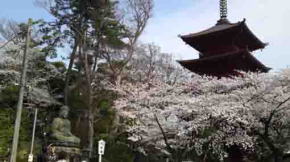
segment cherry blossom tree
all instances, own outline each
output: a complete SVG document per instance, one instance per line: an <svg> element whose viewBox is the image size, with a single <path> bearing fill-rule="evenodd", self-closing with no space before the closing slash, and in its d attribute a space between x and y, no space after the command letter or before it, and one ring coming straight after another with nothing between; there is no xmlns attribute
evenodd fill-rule
<svg viewBox="0 0 290 162"><path fill-rule="evenodd" d="M182 81L187 80L190 76L175 60L172 54L166 53L161 52L161 48L153 43L148 43L150 44L139 44L136 48L136 55L134 55L132 59L129 64L130 64L130 68L128 76L134 81L141 82L151 82L151 80L155 80L157 79L161 81L165 82L169 84L173 84L177 82L178 81Z"/></svg>
<svg viewBox="0 0 290 162"><path fill-rule="evenodd" d="M40 52L40 48L32 48L28 56L29 60L28 67L28 77L26 87L25 99L35 104L41 103L47 105L52 105L59 104L53 97L54 93L52 92L57 90L56 89L52 89L51 85L52 80L60 80L63 78L63 74L60 69L59 69L51 63L46 62L44 54ZM18 86L20 78L20 72L22 68L22 62L23 52L22 43L16 44L10 42L4 47L0 50L0 58L1 56L0 65L0 93L4 89L10 86Z"/></svg>
<svg viewBox="0 0 290 162"><path fill-rule="evenodd" d="M238 148L238 152L250 159L250 154L256 153L256 158L262 161L267 158L272 158L275 162L279 162L288 157L289 149L288 145L290 114L290 69L286 69L278 73L262 74L250 73L246 73L241 77L216 79L208 77L194 76L191 81L184 83L178 83L171 85L158 81L153 81L149 83L129 83L115 89L121 96L115 103L116 110L126 121L126 130L129 134L129 140L131 141L142 150L144 154L149 154L156 151L169 156L172 160L179 161L186 159L217 159L223 162L223 159L230 158L231 148Z"/></svg>

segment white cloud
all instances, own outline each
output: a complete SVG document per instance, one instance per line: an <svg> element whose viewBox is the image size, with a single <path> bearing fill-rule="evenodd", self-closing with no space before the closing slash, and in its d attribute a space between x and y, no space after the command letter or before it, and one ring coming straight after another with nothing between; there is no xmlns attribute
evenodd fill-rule
<svg viewBox="0 0 290 162"><path fill-rule="evenodd" d="M259 60L260 60L268 66L277 69L284 68L290 64L290 37L290 22L288 17L290 16L290 0L228 0L229 16L229 21L234 22L240 21L244 18L247 18L247 23L251 30L262 40L271 44L261 52L255 52ZM154 42L161 46L163 52L174 53L177 59L189 59L197 57L197 51L196 51L184 43L178 36L180 34L186 34L199 31L214 26L219 17L219 4L218 0L192 0L191 3L179 3L185 6L177 6L183 9L174 10L174 8L166 14L162 13L163 6L168 7L172 3L173 5L173 0L164 1L162 0L156 0L156 6L158 6L158 11L156 11L141 39L144 42ZM186 2L190 0L182 0ZM165 6L164 3L168 3Z"/></svg>

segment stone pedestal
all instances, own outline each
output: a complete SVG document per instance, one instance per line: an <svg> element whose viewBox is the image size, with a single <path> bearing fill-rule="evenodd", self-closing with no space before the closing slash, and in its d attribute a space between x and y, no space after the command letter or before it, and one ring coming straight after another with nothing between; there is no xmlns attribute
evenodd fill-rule
<svg viewBox="0 0 290 162"><path fill-rule="evenodd" d="M60 158L61 157L65 156L66 162L80 162L81 160L81 151L79 147L73 146L61 146L52 144L49 146L50 150L49 149L48 153L47 157L49 157L49 159L53 159L56 160ZM46 159L49 161L51 161L51 160Z"/></svg>

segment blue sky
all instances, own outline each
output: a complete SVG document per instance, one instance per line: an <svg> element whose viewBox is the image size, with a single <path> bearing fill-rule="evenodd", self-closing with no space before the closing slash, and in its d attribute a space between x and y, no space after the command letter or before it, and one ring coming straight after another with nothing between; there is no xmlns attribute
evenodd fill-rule
<svg viewBox="0 0 290 162"><path fill-rule="evenodd" d="M196 51L184 43L178 36L180 34L186 34L201 31L214 25L219 17L218 8L219 8L219 4L218 0L155 0L154 15L141 38L141 41L147 43L153 42L158 45L160 45L163 52L172 53L178 59L191 59L197 57L197 51ZM246 18L246 22L252 31L263 41L269 43L269 46L262 51L255 52L255 56L266 65L273 68L275 71L286 67L290 66L290 9L290 0L228 0L229 14L229 20L233 22L241 21L244 18ZM34 19L52 19L45 10L34 5L33 0L2 0L0 8L0 18L12 19L18 21L24 22L30 17Z"/></svg>
<svg viewBox="0 0 290 162"><path fill-rule="evenodd" d="M22 22L25 22L29 19L27 18L40 19L51 19L50 15L43 9L35 6L34 4L34 0L3 0L1 1L0 10L0 18L10 19Z"/></svg>
<svg viewBox="0 0 290 162"><path fill-rule="evenodd" d="M154 42L162 47L163 52L173 53L177 59L188 59L197 58L197 52L183 42L178 37L179 34L185 34L197 32L208 28L214 25L219 18L219 0L156 0L155 11L155 15L147 27L145 32L142 37L142 40L146 42ZM275 71L288 67L290 67L290 15L290 0L228 0L228 17L231 22L241 21L246 17L246 22L250 29L263 41L270 44L264 50L255 52L254 55L267 66L271 67Z"/></svg>

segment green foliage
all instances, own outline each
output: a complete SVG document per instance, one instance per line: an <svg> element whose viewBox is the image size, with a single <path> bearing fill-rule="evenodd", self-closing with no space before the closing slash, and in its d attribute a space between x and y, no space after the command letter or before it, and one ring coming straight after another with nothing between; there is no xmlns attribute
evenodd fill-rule
<svg viewBox="0 0 290 162"><path fill-rule="evenodd" d="M62 94L64 90L64 86L65 84L63 78L54 78L52 77L48 79L48 84L51 91L51 94L55 95L60 94Z"/></svg>
<svg viewBox="0 0 290 162"><path fill-rule="evenodd" d="M4 156L7 155L8 151L11 147L14 129L14 126L16 111L15 109L7 108L0 107L0 156ZM20 131L18 155L18 159L21 160L26 160L28 155L30 142L31 138L32 119L33 119L29 110L24 109L22 115L22 119Z"/></svg>
<svg viewBox="0 0 290 162"><path fill-rule="evenodd" d="M33 64L33 67L32 68L39 70L41 70L45 68L47 64L45 55L42 54L40 50L35 50L34 48L33 54L34 56L32 60L29 61Z"/></svg>
<svg viewBox="0 0 290 162"><path fill-rule="evenodd" d="M54 22L53 23L49 22L45 22L44 20L39 20L37 24L38 32L39 33L41 38L38 43L38 44L42 46L41 52L43 52L44 53L46 57L52 58L56 58L57 56L57 48L59 48L64 47L64 43L65 43L68 36L66 28L65 30L61 30L61 28L57 25L51 25L54 24L58 24Z"/></svg>
<svg viewBox="0 0 290 162"><path fill-rule="evenodd" d="M90 19L94 22L93 27L95 31L97 38L104 43L116 49L120 49L125 47L125 43L121 40L124 38L128 36L128 32L126 28L116 17L116 13L115 7L116 9L117 2L108 1L98 8L96 8L92 11L90 15Z"/></svg>
<svg viewBox="0 0 290 162"><path fill-rule="evenodd" d="M126 143L126 141L121 141L121 139L117 139L117 140L114 138L107 138L106 141L106 153L104 157L104 161L109 162L117 162L115 161L122 162L133 162L134 158L134 155L132 149Z"/></svg>
<svg viewBox="0 0 290 162"><path fill-rule="evenodd" d="M9 85L7 86L1 91L0 96L0 108L10 108L15 107L18 99L19 87L20 86L14 85Z"/></svg>
<svg viewBox="0 0 290 162"><path fill-rule="evenodd" d="M0 92L0 156L4 157L8 154L8 150L11 149L12 140L14 131L14 126L16 114L16 107L18 99L19 91L19 86L15 85L9 85ZM22 112L22 117L21 124L19 141L18 154L17 161L27 161L30 146L33 122L33 115L34 115L32 111L24 108ZM35 146L36 150L33 151L37 152L38 151L40 147L40 143L35 142ZM36 136L40 135L41 134L36 134ZM41 113L38 114L41 115Z"/></svg>
<svg viewBox="0 0 290 162"><path fill-rule="evenodd" d="M69 100L69 105L71 109L76 110L83 109L87 109L88 106L87 105L86 101L87 99L85 87L75 87L77 88L73 89L70 91L68 96ZM80 86L82 86L81 84Z"/></svg>
<svg viewBox="0 0 290 162"><path fill-rule="evenodd" d="M8 148L10 148L10 145L12 141L11 137L13 136L13 131L14 131L13 127L13 123L14 119L13 116L15 111L12 110L14 109L10 109L1 107L0 110L0 155L6 155L8 152Z"/></svg>
<svg viewBox="0 0 290 162"><path fill-rule="evenodd" d="M96 123L97 125L95 129L96 134L98 135L105 134L109 134L112 129L113 129L114 125L115 111L112 109L110 101L103 99L105 100L101 100L98 107L99 111L98 118Z"/></svg>
<svg viewBox="0 0 290 162"><path fill-rule="evenodd" d="M4 156L8 153L8 149L10 149L11 148L12 140L14 129L14 125L16 113L16 106L18 98L19 86L15 85L9 85L1 91L0 96L0 156ZM32 122L31 114L28 110L24 109L22 113L22 119L20 132L19 151L19 160L22 159L26 159L27 157L28 150L28 146L30 142Z"/></svg>
<svg viewBox="0 0 290 162"><path fill-rule="evenodd" d="M61 61L58 61L50 63L53 65L58 69L66 69L65 63Z"/></svg>

